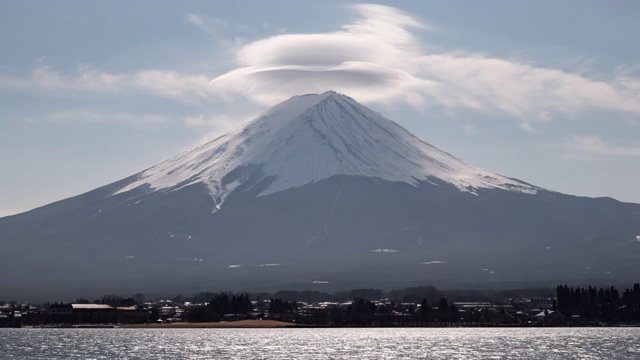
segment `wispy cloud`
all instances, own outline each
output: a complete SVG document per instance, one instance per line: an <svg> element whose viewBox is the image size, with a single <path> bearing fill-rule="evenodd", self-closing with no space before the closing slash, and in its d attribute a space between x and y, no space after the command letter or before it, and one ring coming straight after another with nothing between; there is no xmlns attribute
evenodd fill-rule
<svg viewBox="0 0 640 360"><path fill-rule="evenodd" d="M34 118L28 119L34 122L41 121L60 122L64 123L71 122L108 123L124 123L134 125L150 125L164 123L170 120L168 117L163 115L148 114L115 113L109 112L105 112L90 110L77 110L73 111L68 111L56 112L43 115L35 119Z"/></svg>
<svg viewBox="0 0 640 360"><path fill-rule="evenodd" d="M640 142L621 144L611 144L600 138L595 136L579 136L568 141L565 146L572 151L574 156L583 159L588 159L595 155L600 156L629 157L640 157Z"/></svg>
<svg viewBox="0 0 640 360"><path fill-rule="evenodd" d="M213 19L191 13L187 13L187 18L188 22L192 24L201 30L209 34L216 34L220 29L228 27L228 21L218 18L213 18Z"/></svg>
<svg viewBox="0 0 640 360"><path fill-rule="evenodd" d="M360 17L338 31L325 33L279 35L250 43L242 47L237 54L238 68L216 78L210 83L219 91L229 97L248 97L259 103L270 104L295 94L333 90L346 93L363 102L394 103L408 103L419 109L437 106L448 110L467 109L506 116L514 119L526 131L535 131L535 124L548 122L559 115L565 116L592 109L599 109L640 114L640 80L621 73L613 74L606 80L590 78L580 72L572 73L550 68L539 67L519 60L503 59L483 54L460 51L428 52L411 31L428 27L395 8L379 5L357 5L352 8Z"/></svg>
<svg viewBox="0 0 640 360"><path fill-rule="evenodd" d="M235 53L240 47L244 45L244 41L242 37L236 36L232 39L227 36L228 33L233 32L250 33L255 32L257 28L251 25L247 25L235 23L231 23L226 20L218 18L211 18L206 16L189 13L186 16L188 22L207 34L218 46L230 53ZM263 22L261 27L264 32L270 29L269 23Z"/></svg>
<svg viewBox="0 0 640 360"><path fill-rule="evenodd" d="M238 124L238 119L230 115L224 114L213 114L209 115L200 113L202 114L187 116L183 117L183 122L189 126L196 127L202 127L213 128L217 131L223 131L231 129Z"/></svg>
<svg viewBox="0 0 640 360"><path fill-rule="evenodd" d="M561 117L574 117L583 112L595 109L629 114L634 117L640 114L640 83L635 66L619 67L609 75L590 76L581 68L574 73L517 60L457 50L434 51L416 37L415 31L430 31L429 26L394 8L380 5L362 4L351 7L357 17L335 31L306 34L282 34L245 44L231 41L238 67L215 78L209 75L152 69L121 73L111 72L85 66L72 73L63 73L48 65L41 65L25 78L0 76L0 88L49 96L131 95L160 97L180 102L203 105L224 101L238 108L246 108L246 98L262 107L272 105L293 95L334 90L345 93L365 103L408 104L420 110L438 107L449 113L467 110L513 119L516 125L528 132L536 132L540 125ZM188 13L185 20L207 33L214 35L229 27L239 27L224 20ZM208 118L193 118L185 118L185 124L194 125L209 122Z"/></svg>
<svg viewBox="0 0 640 360"><path fill-rule="evenodd" d="M209 102L218 96L215 90L209 85L210 77L202 74L193 74L170 71L152 70L144 70L131 73L113 73L84 66L78 69L76 73L71 75L63 73L50 66L46 65L34 69L29 77L23 78L0 76L0 88L39 94L46 96L87 96L91 94L132 94L157 96L190 103L199 102Z"/></svg>
<svg viewBox="0 0 640 360"><path fill-rule="evenodd" d="M198 144L203 144L220 135L234 129L240 123L253 118L254 118L260 114L256 112L251 112L251 110L246 109L243 111L245 115L240 117L229 114L204 114L202 113L183 117L182 120L186 125L191 127L205 129L207 132L202 133L199 140L195 142Z"/></svg>

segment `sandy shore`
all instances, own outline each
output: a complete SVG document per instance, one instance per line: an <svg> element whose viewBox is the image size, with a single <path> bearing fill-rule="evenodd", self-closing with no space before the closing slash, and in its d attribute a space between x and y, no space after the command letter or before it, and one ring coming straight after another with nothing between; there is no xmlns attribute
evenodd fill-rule
<svg viewBox="0 0 640 360"><path fill-rule="evenodd" d="M140 324L120 325L119 328L276 328L297 327L297 324L272 320L239 320L241 321L223 322L184 323L149 324Z"/></svg>

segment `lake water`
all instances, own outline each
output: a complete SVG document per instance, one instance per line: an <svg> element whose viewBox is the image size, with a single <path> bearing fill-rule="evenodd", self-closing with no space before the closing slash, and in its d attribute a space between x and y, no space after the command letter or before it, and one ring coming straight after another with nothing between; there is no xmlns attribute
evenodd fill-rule
<svg viewBox="0 0 640 360"><path fill-rule="evenodd" d="M0 359L6 359L640 359L640 328L360 328L308 329L0 329Z"/></svg>

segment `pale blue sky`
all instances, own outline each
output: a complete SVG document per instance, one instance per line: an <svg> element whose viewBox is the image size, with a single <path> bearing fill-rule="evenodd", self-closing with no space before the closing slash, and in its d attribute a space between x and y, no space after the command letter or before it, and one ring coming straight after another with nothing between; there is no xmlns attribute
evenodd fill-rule
<svg viewBox="0 0 640 360"><path fill-rule="evenodd" d="M0 216L16 213L71 196L131 175L242 123L288 96L331 89L347 94L396 121L426 141L473 164L553 190L576 195L613 197L623 201L640 202L640 27L640 2L634 1L414 1L375 2L384 6L342 1L0 1Z"/></svg>

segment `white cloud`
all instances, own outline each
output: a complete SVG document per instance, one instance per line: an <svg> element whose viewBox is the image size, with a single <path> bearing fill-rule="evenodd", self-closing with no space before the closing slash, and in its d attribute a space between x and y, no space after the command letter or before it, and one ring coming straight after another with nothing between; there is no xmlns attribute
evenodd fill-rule
<svg viewBox="0 0 640 360"><path fill-rule="evenodd" d="M220 114L206 115L201 113L196 115L186 116L182 119L184 123L189 126L196 127L203 127L212 128L217 131L221 131L230 130L234 127L238 125L238 118L236 117L224 114Z"/></svg>
<svg viewBox="0 0 640 360"><path fill-rule="evenodd" d="M183 118L183 122L188 125L191 126L197 127L198 126L209 125L209 120L205 118L204 114L199 114L197 115L187 116Z"/></svg>
<svg viewBox="0 0 640 360"><path fill-rule="evenodd" d="M213 76L153 69L122 73L116 73L83 66L74 74L63 73L50 66L41 65L25 78L0 76L0 88L39 94L43 96L116 96L127 95L159 97L181 102L208 106L222 100L237 113L244 109L269 106L296 94L315 93L333 90L347 94L364 103L408 104L422 111L437 106L449 114L462 109L510 118L524 131L535 132L542 125L560 117L571 116L594 109L626 113L634 117L640 114L640 80L635 67L619 67L611 75L592 78L582 68L573 73L556 69L540 67L522 60L504 59L482 54L454 50L437 52L426 48L412 31L430 29L427 25L392 7L366 4L351 6L358 17L336 31L310 34L281 34L246 44L232 43L238 67L211 80ZM186 18L191 24L216 37L221 30L240 26L220 19L212 19L189 13ZM205 124L212 117L192 118L183 119L187 125ZM253 102L253 107L247 104L247 99Z"/></svg>
<svg viewBox="0 0 640 360"><path fill-rule="evenodd" d="M614 144L608 143L600 138L595 136L583 136L579 137L576 137L567 142L566 147L575 152L575 156L587 159L592 155L624 157L640 157L640 142L623 144Z"/></svg>
<svg viewBox="0 0 640 360"><path fill-rule="evenodd" d="M205 17L190 13L187 13L187 20L201 30L209 34L215 34L222 28L228 27L228 21L222 19L216 18L211 19L207 17Z"/></svg>
<svg viewBox="0 0 640 360"><path fill-rule="evenodd" d="M124 82L124 85L133 89L147 91L153 94L186 102L210 102L216 95L208 84L208 76L201 74L188 74L170 71L150 70L145 70L133 74L132 78Z"/></svg>
<svg viewBox="0 0 640 360"><path fill-rule="evenodd" d="M212 85L222 93L226 93L231 97L247 97L264 104L272 104L293 95L312 92L319 93L331 89L348 94L361 101L371 101L398 100L402 98L420 99L404 90L426 82L411 74L402 64L407 54L417 55L417 44L412 35L406 28L422 26L417 21L392 8L376 5L359 5L354 8L365 16L351 24L345 25L342 31L320 34L291 34L279 35L245 45L236 54L241 67L213 80Z"/></svg>
<svg viewBox="0 0 640 360"><path fill-rule="evenodd" d="M132 94L158 96L189 103L200 102L209 102L219 97L209 84L210 77L202 74L193 74L156 70L146 70L130 73L112 73L95 69L90 67L82 67L73 75L64 74L49 66L40 66L32 71L31 76L24 78L0 77L0 88L39 94L47 96L68 96L89 95L95 93L102 95L107 94Z"/></svg>
<svg viewBox="0 0 640 360"><path fill-rule="evenodd" d="M525 131L535 132L535 124L548 122L558 115L574 115L578 112L593 109L599 109L640 114L640 80L629 76L628 72L618 72L606 80L591 79L579 73L570 73L555 69L538 67L524 62L459 51L427 52L410 30L427 27L397 9L380 5L358 5L353 7L360 17L338 31L325 33L278 35L247 44L236 53L240 67L214 79L211 83L226 99L248 97L257 102L268 105L300 93L319 93L330 89L345 93L363 102L393 103L408 103L420 110L436 105L447 110L468 109L514 118Z"/></svg>
<svg viewBox="0 0 640 360"><path fill-rule="evenodd" d="M210 141L215 138L236 128L239 124L254 118L260 114L255 112L250 109L243 109L242 112L249 115L240 116L225 114L204 114L202 113L183 117L182 121L190 127L206 129L206 130L195 143L200 145Z"/></svg>
<svg viewBox="0 0 640 360"><path fill-rule="evenodd" d="M135 125L144 125L164 123L168 121L168 117L162 115L148 114L112 113L86 110L77 110L75 111L69 111L57 112L44 115L36 119L29 119L33 121L72 122L112 123L123 123Z"/></svg>
<svg viewBox="0 0 640 360"><path fill-rule="evenodd" d="M186 17L188 22L207 34L217 45L228 52L233 53L243 44L243 39L239 37L235 37L233 40L229 40L224 34L230 30L245 30L246 26L230 22L226 20L218 18L211 18L204 16L188 13Z"/></svg>
<svg viewBox="0 0 640 360"><path fill-rule="evenodd" d="M531 123L532 122L526 121L519 123L519 127L526 132L532 134L536 133L537 131Z"/></svg>

